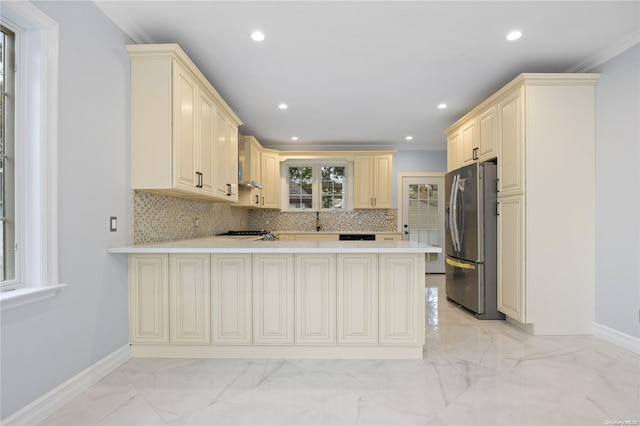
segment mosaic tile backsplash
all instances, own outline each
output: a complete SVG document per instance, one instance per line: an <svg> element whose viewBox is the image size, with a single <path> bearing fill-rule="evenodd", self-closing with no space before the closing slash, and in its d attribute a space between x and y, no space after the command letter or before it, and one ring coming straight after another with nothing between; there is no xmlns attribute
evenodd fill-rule
<svg viewBox="0 0 640 426"><path fill-rule="evenodd" d="M133 244L144 244L210 236L224 233L230 230L256 230L312 232L316 230L316 212L281 212L277 210L250 210L234 207L228 203L217 203L198 201L143 191L133 191L133 222ZM393 232L397 231L397 209L385 209L383 210L358 210L339 212L320 212L321 231L356 232ZM194 226L197 217L199 226Z"/></svg>
<svg viewBox="0 0 640 426"><path fill-rule="evenodd" d="M356 210L337 212L320 212L319 219L322 231L357 232L363 231L392 232L397 232L397 209L381 209L379 210ZM316 212L282 212L275 210L262 210L256 209L249 212L249 223L250 229L266 229L272 231L283 231L316 232ZM387 219L388 215L394 219Z"/></svg>
<svg viewBox="0 0 640 426"><path fill-rule="evenodd" d="M133 232L132 240L134 244L143 244L210 236L226 232L231 229L238 230L249 229L248 211L231 207L229 203L216 203L190 200L171 196L141 191L133 191ZM196 217L198 221L198 227L194 226Z"/></svg>

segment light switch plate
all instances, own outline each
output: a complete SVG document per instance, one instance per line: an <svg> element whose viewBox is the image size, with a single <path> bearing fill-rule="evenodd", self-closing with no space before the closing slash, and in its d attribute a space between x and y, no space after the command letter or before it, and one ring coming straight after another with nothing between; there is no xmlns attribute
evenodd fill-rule
<svg viewBox="0 0 640 426"><path fill-rule="evenodd" d="M115 216L111 216L110 219L110 232L116 232L117 230L117 217Z"/></svg>

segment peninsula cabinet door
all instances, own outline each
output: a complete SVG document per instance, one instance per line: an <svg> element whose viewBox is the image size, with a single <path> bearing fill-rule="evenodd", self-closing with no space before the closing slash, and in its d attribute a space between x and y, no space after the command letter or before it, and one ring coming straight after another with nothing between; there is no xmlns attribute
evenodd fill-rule
<svg viewBox="0 0 640 426"><path fill-rule="evenodd" d="M378 254L338 254L337 292L338 326L337 334L338 344L350 345L355 344L361 344L374 345L378 343Z"/></svg>
<svg viewBox="0 0 640 426"><path fill-rule="evenodd" d="M336 254L296 254L295 282L296 314L295 318L296 344L332 345L336 344Z"/></svg>
<svg viewBox="0 0 640 426"><path fill-rule="evenodd" d="M169 256L170 284L170 344L209 344L210 340L210 255L204 254L173 254Z"/></svg>
<svg viewBox="0 0 640 426"><path fill-rule="evenodd" d="M130 338L132 344L147 343L156 344L160 343L169 344L169 291L168 268L168 254L138 254L129 256L130 292Z"/></svg>
<svg viewBox="0 0 640 426"><path fill-rule="evenodd" d="M422 344L424 339L424 255L416 255L404 254L400 255L388 254L380 254L380 344Z"/></svg>
<svg viewBox="0 0 640 426"><path fill-rule="evenodd" d="M289 345L294 343L294 254L255 254L253 270L254 292L253 341L254 345Z"/></svg>
<svg viewBox="0 0 640 426"><path fill-rule="evenodd" d="M252 258L250 254L214 254L212 258L212 288L211 292L212 300L212 344L220 344L247 345L252 343Z"/></svg>

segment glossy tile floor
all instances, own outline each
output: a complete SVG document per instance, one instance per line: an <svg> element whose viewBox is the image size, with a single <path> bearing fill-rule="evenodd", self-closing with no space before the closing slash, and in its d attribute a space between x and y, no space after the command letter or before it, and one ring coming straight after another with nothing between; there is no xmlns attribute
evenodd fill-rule
<svg viewBox="0 0 640 426"><path fill-rule="evenodd" d="M43 425L401 425L585 425L640 424L640 356L593 337L534 337L502 321L479 321L444 299L444 276L427 276L425 289L426 317L426 342L423 360L400 361L358 360L269 360L133 359L44 421Z"/></svg>

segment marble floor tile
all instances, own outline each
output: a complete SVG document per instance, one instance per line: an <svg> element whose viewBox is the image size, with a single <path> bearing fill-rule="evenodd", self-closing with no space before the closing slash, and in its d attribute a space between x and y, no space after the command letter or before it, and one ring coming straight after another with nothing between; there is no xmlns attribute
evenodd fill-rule
<svg viewBox="0 0 640 426"><path fill-rule="evenodd" d="M132 359L45 420L41 425L324 425L553 425L605 425L617 421L640 425L640 356L591 336L533 336L503 321L479 321L444 298L444 276L427 276L425 291L425 347L423 360L250 360L228 359Z"/></svg>

